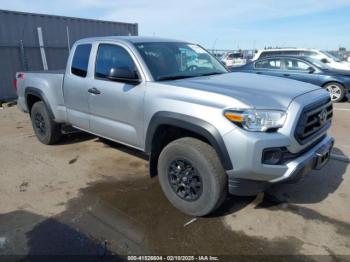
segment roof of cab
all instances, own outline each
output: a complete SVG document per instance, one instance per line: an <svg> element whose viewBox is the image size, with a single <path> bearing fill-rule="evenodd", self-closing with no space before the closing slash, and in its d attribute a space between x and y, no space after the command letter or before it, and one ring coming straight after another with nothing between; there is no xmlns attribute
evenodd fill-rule
<svg viewBox="0 0 350 262"><path fill-rule="evenodd" d="M172 39L155 37L134 36L106 36L104 37L97 37L85 38L78 41L76 42L78 43L82 43L104 41L123 41L131 43L138 43L157 42L176 42L189 43L186 41L176 40Z"/></svg>

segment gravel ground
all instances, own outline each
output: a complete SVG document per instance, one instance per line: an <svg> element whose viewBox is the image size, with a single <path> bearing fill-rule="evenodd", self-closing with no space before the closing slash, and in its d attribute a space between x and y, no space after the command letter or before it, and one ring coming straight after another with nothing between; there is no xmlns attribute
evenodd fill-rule
<svg viewBox="0 0 350 262"><path fill-rule="evenodd" d="M332 159L323 170L313 172L298 183L280 186L256 197L229 197L222 208L209 217L194 219L182 214L172 207L162 194L157 179L149 177L146 157L140 152L82 133L67 135L59 145L46 146L39 143L34 135L28 115L20 112L15 106L5 107L0 112L0 254L32 255L69 254L95 255L116 254L194 254L229 255L252 254L307 255L330 255L321 258L330 262L338 257L345 260L350 260L350 193L349 162ZM350 155L350 103L335 104L335 117L331 133L336 139L334 154L343 159ZM321 257L305 257L306 260L319 260Z"/></svg>

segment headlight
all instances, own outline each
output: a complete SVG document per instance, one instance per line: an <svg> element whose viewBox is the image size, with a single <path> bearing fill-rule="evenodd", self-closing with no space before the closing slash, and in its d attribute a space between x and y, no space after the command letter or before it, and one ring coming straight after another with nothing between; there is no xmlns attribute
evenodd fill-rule
<svg viewBox="0 0 350 262"><path fill-rule="evenodd" d="M265 110L245 109L239 110L241 109L236 109L232 110L228 110L224 112L224 116L232 122L242 127L247 130L252 131L259 131L264 132L269 130L283 127L286 117L286 112L282 111L272 110Z"/></svg>

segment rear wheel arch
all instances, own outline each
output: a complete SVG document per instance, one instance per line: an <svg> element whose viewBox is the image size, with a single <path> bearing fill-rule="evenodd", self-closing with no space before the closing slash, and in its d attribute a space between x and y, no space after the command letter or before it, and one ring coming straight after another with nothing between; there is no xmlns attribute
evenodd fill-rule
<svg viewBox="0 0 350 262"><path fill-rule="evenodd" d="M57 143L60 139L62 135L61 130L61 125L53 121L44 102L40 100L35 102L30 113L32 124L34 131L35 135L37 136L38 140L44 144L49 145Z"/></svg>
<svg viewBox="0 0 350 262"><path fill-rule="evenodd" d="M193 137L201 140L207 143L213 147L217 154L224 169L229 170L233 169L233 167L228 152L221 136L217 129L211 124L201 119L190 116L172 112L163 111L155 114L150 121L146 136L145 151L150 157L150 172L151 176L157 175L157 163L160 152L166 145L175 140L182 137Z"/></svg>
<svg viewBox="0 0 350 262"><path fill-rule="evenodd" d="M48 101L48 100L45 95L40 89L33 87L27 87L25 90L25 99L29 115L31 112L31 110L33 106L36 102L43 101L43 102L45 105L51 118L53 119L55 118L52 110Z"/></svg>

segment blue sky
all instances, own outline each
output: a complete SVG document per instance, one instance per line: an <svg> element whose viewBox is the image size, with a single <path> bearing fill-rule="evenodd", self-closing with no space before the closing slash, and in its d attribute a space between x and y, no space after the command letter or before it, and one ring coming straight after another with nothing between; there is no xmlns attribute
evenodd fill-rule
<svg viewBox="0 0 350 262"><path fill-rule="evenodd" d="M199 43L207 48L226 49L246 48L244 49L261 48L268 46L283 46L310 47L321 49L336 49L340 46L344 46L350 49L350 0L266 0L247 0L243 1L225 0L204 0L200 1L194 0L178 0L174 1L156 0L59 0L52 1L42 0L0 0L0 8L3 9L70 16L139 23L139 35L151 35L188 40Z"/></svg>

